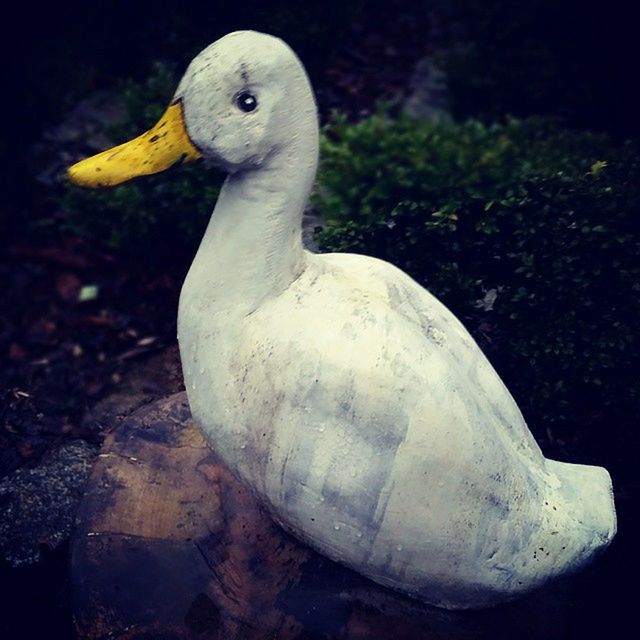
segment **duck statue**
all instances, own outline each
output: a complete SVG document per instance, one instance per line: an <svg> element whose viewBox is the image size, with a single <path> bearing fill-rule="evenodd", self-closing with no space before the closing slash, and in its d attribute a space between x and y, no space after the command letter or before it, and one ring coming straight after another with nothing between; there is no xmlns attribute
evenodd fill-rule
<svg viewBox="0 0 640 640"><path fill-rule="evenodd" d="M212 447L253 491L281 526L321 553L382 584L439 607L457 609L489 607L533 590L555 577L579 569L610 543L617 529L611 481L605 468L546 460L508 390L463 325L442 303L399 269L386 262L362 255L308 253L301 243L301 217L316 175L319 151L318 117L312 89L301 62L281 39L254 31L228 33L202 51L190 64L166 113L150 131L131 141L77 163L68 170L71 181L87 187L111 186L199 158L228 172L213 215L182 288L178 319L179 344L190 410Z"/></svg>

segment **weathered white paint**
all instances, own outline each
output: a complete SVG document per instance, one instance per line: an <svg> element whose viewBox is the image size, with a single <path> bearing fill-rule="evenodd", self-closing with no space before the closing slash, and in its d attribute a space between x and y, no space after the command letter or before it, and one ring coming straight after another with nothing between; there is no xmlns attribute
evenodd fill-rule
<svg viewBox="0 0 640 640"><path fill-rule="evenodd" d="M282 525L323 553L377 581L445 608L485 607L533 589L558 574L579 568L612 539L616 525L609 474L602 468L558 463L544 458L507 389L464 327L438 300L393 265L368 257L343 254L312 255L303 250L300 237L301 215L316 172L318 152L317 116L312 90L302 65L283 41L255 32L236 32L221 39L195 57L175 96L182 99L189 136L209 161L230 171L201 245L182 290L179 314L180 348L191 409L214 448L259 495ZM248 114L238 109L233 97L246 89L256 96L259 107Z"/></svg>

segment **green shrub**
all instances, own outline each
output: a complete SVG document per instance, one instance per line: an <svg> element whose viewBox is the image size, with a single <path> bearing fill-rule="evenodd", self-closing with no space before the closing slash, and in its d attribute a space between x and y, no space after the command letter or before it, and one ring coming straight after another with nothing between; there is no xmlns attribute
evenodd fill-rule
<svg viewBox="0 0 640 640"><path fill-rule="evenodd" d="M326 223L317 236L322 250L370 253L400 266L438 296L467 324L496 366L537 433L568 439L577 427L623 424L638 414L637 380L640 372L636 357L640 291L639 240L635 222L640 202L640 154L631 144L614 145L605 137L566 131L544 120L510 121L504 126L485 126L477 122L459 124L415 121L404 117L392 122L380 114L354 125L340 119L324 131L319 187L313 201Z"/></svg>

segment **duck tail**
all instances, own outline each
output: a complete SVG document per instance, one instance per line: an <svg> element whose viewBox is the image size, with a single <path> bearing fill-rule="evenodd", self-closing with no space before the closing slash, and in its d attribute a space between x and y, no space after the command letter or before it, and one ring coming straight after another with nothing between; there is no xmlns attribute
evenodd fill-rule
<svg viewBox="0 0 640 640"><path fill-rule="evenodd" d="M567 570L578 569L590 562L609 545L617 531L617 521L611 477L606 469L602 467L565 463L547 460L547 469L553 473L561 483L560 492L564 498L566 507L565 518L566 525L573 532L576 543L573 550L573 556Z"/></svg>

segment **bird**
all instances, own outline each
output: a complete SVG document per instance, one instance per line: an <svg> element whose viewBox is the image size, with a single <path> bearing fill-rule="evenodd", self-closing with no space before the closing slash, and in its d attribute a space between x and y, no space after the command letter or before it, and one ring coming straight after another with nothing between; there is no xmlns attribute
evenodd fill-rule
<svg viewBox="0 0 640 640"><path fill-rule="evenodd" d="M76 163L67 172L74 183L92 188L114 185L196 159L226 171L227 176L200 245L181 289L178 314L178 340L190 410L211 446L255 494L280 526L319 552L382 585L438 607L450 609L484 608L511 600L586 565L611 542L617 527L610 475L601 467L546 460L511 394L466 328L439 300L400 269L380 259L358 254L307 252L301 240L301 218L314 183L319 157L318 113L312 88L302 62L282 39L253 31L236 31L221 38L200 52L188 67L165 114L152 129L133 140Z"/></svg>

